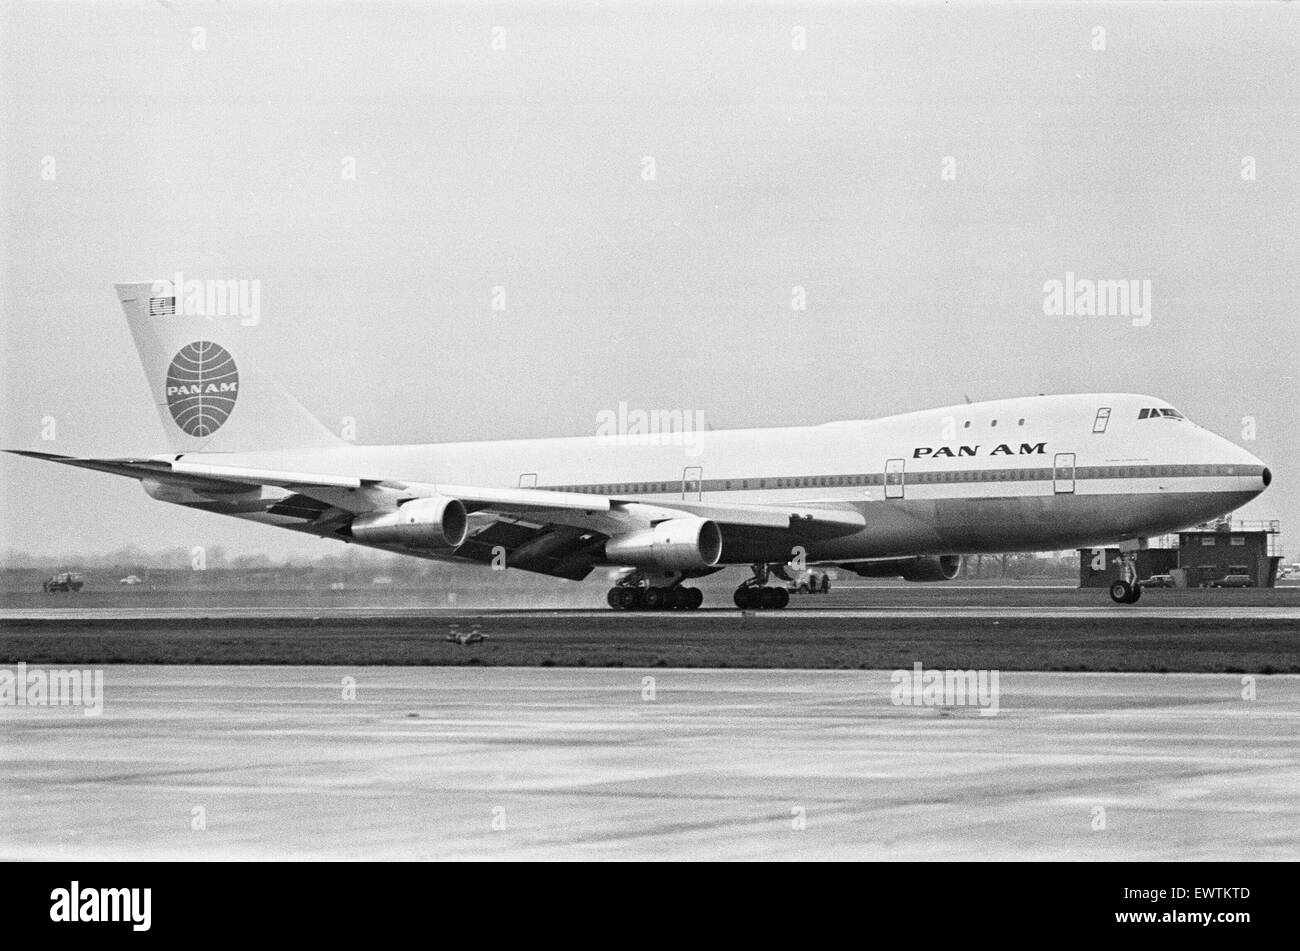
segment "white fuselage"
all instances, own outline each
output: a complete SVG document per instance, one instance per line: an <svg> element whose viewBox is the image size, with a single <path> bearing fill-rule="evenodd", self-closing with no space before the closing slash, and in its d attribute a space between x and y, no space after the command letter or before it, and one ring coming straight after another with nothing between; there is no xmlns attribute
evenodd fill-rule
<svg viewBox="0 0 1300 951"><path fill-rule="evenodd" d="M253 453L185 454L184 460L271 469L486 487L532 487L650 502L814 503L860 511L867 521L862 531L808 545L809 560L830 561L927 554L1044 550L1096 545L1169 532L1233 510L1261 493L1272 477L1260 460L1232 443L1172 413L1164 399L1133 394L1086 394L1020 398L952 406L872 420L836 422L819 426L653 434L635 432L584 437L394 446L352 446ZM785 559L789 554L734 540L724 548L722 564ZM301 520L256 512L229 513L303 531Z"/></svg>

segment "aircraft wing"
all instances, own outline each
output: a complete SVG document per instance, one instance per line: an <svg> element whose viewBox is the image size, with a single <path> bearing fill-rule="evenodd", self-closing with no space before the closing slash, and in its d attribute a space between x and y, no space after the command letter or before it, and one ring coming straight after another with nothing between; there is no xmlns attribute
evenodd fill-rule
<svg viewBox="0 0 1300 951"><path fill-rule="evenodd" d="M862 514L847 504L823 503L759 504L674 500L662 502L541 489L485 487L231 466L166 457L106 459L89 459L10 449L18 455L135 478L184 495L165 499L198 508L236 515L278 516L277 525L327 537L347 538L346 528L354 516L391 510L413 499L443 496L460 500L469 515L469 535L452 557L489 564L504 549L508 566L578 580L593 569L607 537L649 527L665 519L694 516L711 519L730 537L753 544L780 546L784 551L802 542L853 534L866 525ZM423 552L396 545L375 546L417 556Z"/></svg>

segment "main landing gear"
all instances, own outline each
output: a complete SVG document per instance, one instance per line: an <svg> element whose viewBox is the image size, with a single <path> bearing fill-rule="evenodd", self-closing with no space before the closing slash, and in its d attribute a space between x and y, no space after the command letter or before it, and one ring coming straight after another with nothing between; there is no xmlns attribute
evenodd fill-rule
<svg viewBox="0 0 1300 951"><path fill-rule="evenodd" d="M607 602L611 608L625 610L696 610L703 604L703 593L700 589L683 586L680 576L666 586L654 585L643 571L636 571L619 581L607 594Z"/></svg>
<svg viewBox="0 0 1300 951"><path fill-rule="evenodd" d="M782 586L766 586L770 572L766 563L755 563L752 567L754 575L734 591L733 600L737 607L743 610L768 610L783 609L788 605L790 598L789 590Z"/></svg>
<svg viewBox="0 0 1300 951"><path fill-rule="evenodd" d="M1123 604L1132 604L1138 601L1142 593L1142 585L1137 581L1136 558L1136 553L1126 553L1121 556L1121 577L1112 583L1109 590L1110 595L1113 601Z"/></svg>

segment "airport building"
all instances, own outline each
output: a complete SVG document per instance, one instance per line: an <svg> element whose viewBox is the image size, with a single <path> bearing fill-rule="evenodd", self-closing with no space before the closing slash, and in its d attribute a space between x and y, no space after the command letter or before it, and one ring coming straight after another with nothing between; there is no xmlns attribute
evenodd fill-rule
<svg viewBox="0 0 1300 951"><path fill-rule="evenodd" d="M1167 576L1174 587L1244 586L1263 587L1275 587L1281 558L1278 521L1229 521L1225 520L1150 541L1152 546L1137 552L1138 579L1145 581L1155 576ZM1120 577L1121 553L1118 548L1080 549L1080 587L1104 588Z"/></svg>

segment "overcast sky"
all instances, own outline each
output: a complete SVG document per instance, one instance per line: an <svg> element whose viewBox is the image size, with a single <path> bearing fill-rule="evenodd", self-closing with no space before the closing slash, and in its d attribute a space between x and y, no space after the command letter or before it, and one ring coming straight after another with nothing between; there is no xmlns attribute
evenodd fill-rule
<svg viewBox="0 0 1300 951"><path fill-rule="evenodd" d="M110 284L172 275L261 280L260 359L331 428L354 416L360 443L593 434L598 413L619 406L702 411L713 428L812 423L1039 392L1124 390L1154 393L1265 459L1276 473L1275 486L1242 515L1281 518L1300 539L1300 315L1296 314L1300 242L1300 19L1294 5L827 6L665 5L607 9L589 5L210 4L169 2L0 5L0 155L3 159L0 446L76 454L152 453L167 448ZM151 502L134 481L7 457L0 460L0 548L49 553L220 544L231 554L317 552L327 543ZM1044 315L1043 284L1078 277L1152 281L1151 322ZM807 311L791 310L792 287L806 288ZM506 287L506 311L491 310L492 287ZM57 440L41 440L43 418L57 420ZM1253 417L1257 439L1243 439L1243 417Z"/></svg>

